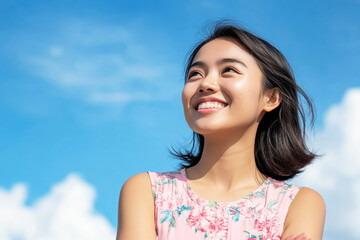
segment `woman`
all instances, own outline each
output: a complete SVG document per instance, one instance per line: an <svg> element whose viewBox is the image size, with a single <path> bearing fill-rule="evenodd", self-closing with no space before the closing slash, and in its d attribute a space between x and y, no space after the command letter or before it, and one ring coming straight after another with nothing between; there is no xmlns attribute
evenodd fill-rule
<svg viewBox="0 0 360 240"><path fill-rule="evenodd" d="M290 67L281 53L267 42L240 28L230 25L218 24L211 35L195 47L188 61L182 99L186 121L194 133L193 146L188 152L175 151L173 155L185 161L180 171L163 173L148 172L133 176L124 185L121 191L119 203L119 211L118 240L161 239L270 239L293 240L322 239L325 217L325 204L323 198L315 191L309 188L286 184L283 180L291 179L317 156L307 149L305 142L305 115L297 94L302 94L313 114L311 101L296 83ZM301 129L300 118L303 124Z"/></svg>

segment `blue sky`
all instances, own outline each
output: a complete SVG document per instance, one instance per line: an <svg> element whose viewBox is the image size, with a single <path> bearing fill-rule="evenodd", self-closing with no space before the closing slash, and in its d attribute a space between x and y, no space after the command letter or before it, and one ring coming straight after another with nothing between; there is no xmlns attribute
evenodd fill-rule
<svg viewBox="0 0 360 240"><path fill-rule="evenodd" d="M359 119L359 109L355 103L359 103L360 25L360 1L353 1L209 1L185 1L0 1L0 124L0 189L4 197L16 192L14 186L20 182L25 195L23 206L30 209L51 193L54 184L75 181L85 188L97 191L93 212L104 217L115 230L116 225L118 195L124 181L138 172L174 170L179 163L168 155L168 148L186 143L191 138L191 132L184 119L180 96L183 84L183 69L187 53L196 42L204 37L206 26L212 21L222 18L232 19L264 38L281 50L292 66L300 86L313 98L317 109L315 128L314 146L323 153L332 148L344 149L320 161L334 173L333 182L318 176L328 177L319 163L302 178L297 179L299 183L311 183L328 200L327 240L342 235L354 240L360 231L347 226L333 227L337 225L329 216L337 218L336 182L360 181L356 174L349 174L336 168L336 157L343 157L343 164L350 167L359 159L355 151L360 135L352 119ZM344 129L344 124L355 128ZM346 141L352 144L341 147ZM327 186L319 182L330 182Z"/></svg>

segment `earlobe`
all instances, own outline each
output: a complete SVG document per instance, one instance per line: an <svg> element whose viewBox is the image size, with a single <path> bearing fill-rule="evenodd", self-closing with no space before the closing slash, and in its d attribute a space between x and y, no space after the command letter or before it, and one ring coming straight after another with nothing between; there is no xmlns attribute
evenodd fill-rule
<svg viewBox="0 0 360 240"><path fill-rule="evenodd" d="M272 88L274 89L270 89L266 90L266 100L265 104L264 109L266 112L270 112L271 111L280 105L282 98L281 94L280 89L276 88Z"/></svg>

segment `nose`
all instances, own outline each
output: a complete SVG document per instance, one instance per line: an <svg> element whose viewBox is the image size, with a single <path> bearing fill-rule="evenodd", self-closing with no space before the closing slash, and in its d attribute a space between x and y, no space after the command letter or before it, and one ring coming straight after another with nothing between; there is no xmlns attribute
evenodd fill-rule
<svg viewBox="0 0 360 240"><path fill-rule="evenodd" d="M198 93L215 92L217 92L219 89L218 81L217 77L208 75L201 81L199 86L198 89Z"/></svg>

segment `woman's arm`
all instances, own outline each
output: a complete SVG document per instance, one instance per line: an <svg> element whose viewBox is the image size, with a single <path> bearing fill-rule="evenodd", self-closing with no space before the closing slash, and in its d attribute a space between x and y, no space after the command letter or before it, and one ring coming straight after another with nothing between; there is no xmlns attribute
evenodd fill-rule
<svg viewBox="0 0 360 240"><path fill-rule="evenodd" d="M129 178L122 187L119 199L118 220L117 240L155 240L156 238L154 215L154 201L152 195L151 184L150 179L147 173L141 173Z"/></svg>
<svg viewBox="0 0 360 240"><path fill-rule="evenodd" d="M326 210L325 204L324 200L319 193L309 188L303 187L299 191L290 206L285 220L283 234L281 239L284 240L304 240L308 239L317 240L321 240L323 232L325 220ZM300 236L301 233L305 233L306 236Z"/></svg>

